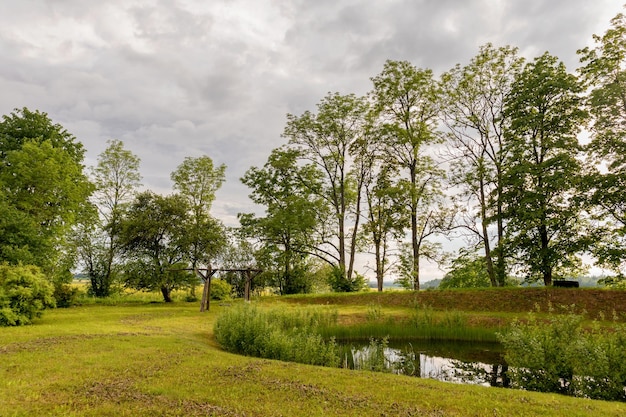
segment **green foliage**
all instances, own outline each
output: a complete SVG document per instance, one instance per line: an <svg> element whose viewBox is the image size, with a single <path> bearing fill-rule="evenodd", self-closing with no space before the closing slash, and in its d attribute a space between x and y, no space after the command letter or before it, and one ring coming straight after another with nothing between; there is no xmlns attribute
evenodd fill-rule
<svg viewBox="0 0 626 417"><path fill-rule="evenodd" d="M351 163L360 160L365 145L370 140L371 126L369 117L370 105L365 97L335 94L329 94L319 102L317 115L307 111L300 116L288 115L288 120L284 135L289 141L290 146L298 152L300 160L311 162L322 175L315 184L302 184L324 202L324 209L318 212L322 220L316 231L316 236L322 244L315 246L314 254L332 264L336 264L343 273L335 278L346 281L337 285L345 288L351 285L358 242L359 222L361 215L361 200L365 175L369 168L367 164Z"/></svg>
<svg viewBox="0 0 626 417"><path fill-rule="evenodd" d="M407 61L394 61L390 60L385 63L382 73L372 78L374 88L372 94L378 126L375 138L378 149L385 164L391 165L398 173L398 178L395 182L396 207L410 226L411 263L409 271L409 276L415 290L419 290L419 260L426 255L426 238L441 231L440 226L444 211L440 208L441 182L445 175L426 150L426 146L440 142L440 136L437 131L442 94L439 84L435 81L431 70L417 68Z"/></svg>
<svg viewBox="0 0 626 417"><path fill-rule="evenodd" d="M210 214L210 209L215 198L215 194L225 180L226 165L215 166L211 158L205 155L197 158L188 157L181 163L171 175L175 190L188 202L189 215L184 236L187 255L192 266L196 267L201 264L210 265L218 256L226 245L226 233L223 224Z"/></svg>
<svg viewBox="0 0 626 417"><path fill-rule="evenodd" d="M67 283L55 282L53 296L56 303L56 307L63 308L67 308L78 304L79 300L82 296L82 293L79 288L73 286Z"/></svg>
<svg viewBox="0 0 626 417"><path fill-rule="evenodd" d="M129 287L141 290L160 290L166 302L172 301L170 295L172 290L183 287L196 282L195 277L187 271L179 271L188 265L184 262L187 258L188 250L187 231L189 207L186 200L179 195L172 195L165 197L149 192L145 192L137 196L121 223L120 240L127 263L124 268L124 280Z"/></svg>
<svg viewBox="0 0 626 417"><path fill-rule="evenodd" d="M113 287L117 282L118 263L121 253L119 238L121 221L136 189L140 185L141 177L139 170L140 161L138 157L128 150L124 149L122 140L107 141L108 146L98 157L98 163L91 171L92 178L95 186L94 199L98 209L99 217L93 220L91 224L87 224L77 231L75 238L78 254L90 279L90 293L97 297L106 297L111 294Z"/></svg>
<svg viewBox="0 0 626 417"><path fill-rule="evenodd" d="M509 365L509 375L514 385L528 390L544 392L555 392L574 396L615 401L626 401L626 394L624 390L626 383L626 325L614 323L614 330L607 331L595 321L590 328L584 324L582 315L566 314L541 319L531 314L527 322L515 321L508 331L499 334L499 339L505 348L505 359Z"/></svg>
<svg viewBox="0 0 626 417"><path fill-rule="evenodd" d="M352 279L347 279L346 274L339 266L332 266L327 272L327 282L331 289L336 292L354 292L361 291L367 288L367 283L365 277L357 273L354 273Z"/></svg>
<svg viewBox="0 0 626 417"><path fill-rule="evenodd" d="M521 70L524 58L518 57L518 49L509 46L498 48L486 43L479 52L464 68L458 65L442 76L442 84L445 91L444 100L444 122L448 128L449 152L452 159L450 181L461 190L454 198L461 206L467 206L468 200L472 207L463 211L460 218L462 226L475 235L484 249L486 263L490 281L493 286L503 286L506 272L505 255L503 248L504 236L504 220L502 215L503 199L503 174L507 152L504 146L504 130L507 120L504 116L504 106L512 88L513 82Z"/></svg>
<svg viewBox="0 0 626 417"><path fill-rule="evenodd" d="M474 255L464 251L452 262L451 269L444 277L439 285L439 289L460 288L490 287L491 284L486 265L485 258Z"/></svg>
<svg viewBox="0 0 626 417"><path fill-rule="evenodd" d="M319 309L305 309L294 312L290 312L279 310L262 310L248 304L227 310L218 317L214 329L216 338L223 348L231 352L252 356L317 365L330 366L338 366L339 362L338 352L334 341L325 342L315 328L319 326L336 320L336 312Z"/></svg>
<svg viewBox="0 0 626 417"><path fill-rule="evenodd" d="M54 288L36 266L11 266L3 263L0 267L0 326L16 326L30 324L34 318L40 317L44 309L55 307L55 302L53 295Z"/></svg>
<svg viewBox="0 0 626 417"><path fill-rule="evenodd" d="M269 278L271 286L278 288L282 295L311 292L311 283L308 279L308 259L316 244L315 230L321 219L319 214L324 212L324 202L313 190L320 190L320 172L312 165L298 166L299 151L280 148L273 150L263 168L251 167L240 180L252 190L250 196L255 203L265 206L265 217L258 217L252 214L238 214L242 233L248 238L261 242L261 247L256 254L259 265L265 272L265 277Z"/></svg>
<svg viewBox="0 0 626 417"><path fill-rule="evenodd" d="M515 81L511 93L507 98L504 114L511 120L506 132L506 144L507 156L504 182L505 216L507 220L507 248L530 280L542 279L545 285L549 285L563 273L579 266L579 255L589 245L589 235L586 229L581 178L583 166L579 158L581 150L577 136L587 119L587 113L581 107L582 84L574 75L567 73L564 64L555 57L546 53L526 65Z"/></svg>
<svg viewBox="0 0 626 417"><path fill-rule="evenodd" d="M30 264L40 266L52 280L58 280L68 273L73 250L69 237L73 227L84 219L91 209L88 199L93 187L83 172L84 148L75 138L59 125L51 122L46 113L32 112L24 108L3 117L0 123L0 216L0 260L14 264Z"/></svg>
<svg viewBox="0 0 626 417"><path fill-rule="evenodd" d="M226 300L230 299L232 292L232 287L229 283L222 279L216 279L211 281L211 300Z"/></svg>
<svg viewBox="0 0 626 417"><path fill-rule="evenodd" d="M353 354L353 368L359 370L364 370L376 372L391 372L394 370L394 366L384 353L388 346L388 339L384 338L380 339L370 338L369 344L366 348L359 351L358 354Z"/></svg>

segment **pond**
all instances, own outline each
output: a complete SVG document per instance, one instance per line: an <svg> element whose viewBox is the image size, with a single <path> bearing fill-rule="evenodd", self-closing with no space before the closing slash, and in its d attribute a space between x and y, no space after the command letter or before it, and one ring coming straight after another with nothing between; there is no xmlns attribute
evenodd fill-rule
<svg viewBox="0 0 626 417"><path fill-rule="evenodd" d="M449 382L475 384L490 386L508 387L510 385L506 373L508 368L504 360L502 345L495 343L484 343L416 340L412 341L390 342L378 340L367 343L349 342L338 342L342 349L343 366L353 369L365 369L390 372L424 378L428 378Z"/></svg>

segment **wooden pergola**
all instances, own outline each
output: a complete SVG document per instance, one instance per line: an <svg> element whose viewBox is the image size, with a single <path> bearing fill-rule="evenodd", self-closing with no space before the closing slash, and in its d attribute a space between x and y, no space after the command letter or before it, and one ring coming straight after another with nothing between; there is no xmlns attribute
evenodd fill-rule
<svg viewBox="0 0 626 417"><path fill-rule="evenodd" d="M202 278L204 285L201 303L200 312L209 311L210 305L211 283L213 275L218 272L239 272L245 276L244 297L245 301L250 302L250 295L251 283L254 278L263 271L259 269L249 268L234 269L224 268L218 268L214 269L210 267L208 268L187 268L183 270L193 270L198 276Z"/></svg>

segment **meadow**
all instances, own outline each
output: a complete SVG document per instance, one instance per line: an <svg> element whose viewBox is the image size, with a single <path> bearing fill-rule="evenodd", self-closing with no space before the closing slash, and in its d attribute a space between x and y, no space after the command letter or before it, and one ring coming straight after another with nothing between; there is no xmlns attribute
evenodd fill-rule
<svg viewBox="0 0 626 417"><path fill-rule="evenodd" d="M126 296L71 308L46 311L32 326L0 328L0 416L366 416L621 416L626 414L626 404L567 397L561 395L453 384L405 376L306 365L234 355L223 351L214 338L213 329L217 317L240 302L212 303L210 312L199 313L199 303L184 302L182 296L175 303L162 303L153 298ZM574 300L589 318L608 317L626 302L626 292L591 290L534 290L445 291L424 291L419 294L399 293L285 297L265 297L252 301L259 308L299 309L302 304L330 305L338 311L338 322L351 325L392 317L406 317L421 302L435 318L448 316L452 306L467 315L469 326L498 328L527 313L519 300L530 300L530 307L549 308L557 300Z"/></svg>

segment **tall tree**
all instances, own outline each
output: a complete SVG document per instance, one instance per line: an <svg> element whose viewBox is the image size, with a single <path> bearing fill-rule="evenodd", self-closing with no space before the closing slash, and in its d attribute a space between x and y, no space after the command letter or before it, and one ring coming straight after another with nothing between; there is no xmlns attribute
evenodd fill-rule
<svg viewBox="0 0 626 417"><path fill-rule="evenodd" d="M91 292L98 297L106 297L110 294L112 285L115 280L115 260L120 254L120 248L118 242L120 231L120 224L124 214L133 197L136 190L140 185L141 177L139 170L140 159L130 151L124 148L123 142L119 140L110 140L107 147L98 157L97 165L90 171L95 186L94 201L99 212L100 217L95 228L84 230L80 235L79 252L89 275L91 286Z"/></svg>
<svg viewBox="0 0 626 417"><path fill-rule="evenodd" d="M505 106L505 114L510 120L510 125L505 132L507 153L504 197L506 202L507 234L511 249L530 280L542 279L545 285L549 285L565 271L576 267L580 260L577 256L588 242L586 234L582 229L584 225L583 207L575 199L581 195L580 179L583 168L579 158L581 149L577 136L587 117L581 102L582 86L577 77L567 72L564 64L555 57L546 53L526 65L515 81Z"/></svg>
<svg viewBox="0 0 626 417"><path fill-rule="evenodd" d="M211 215L210 210L216 193L224 182L226 166L223 164L216 167L209 156L204 155L200 157L187 157L170 176L174 183L174 188L189 204L191 221L186 235L188 240L189 255L193 268L200 264L209 265L226 243L225 229L221 223Z"/></svg>
<svg viewBox="0 0 626 417"><path fill-rule="evenodd" d="M267 273L271 273L276 277L275 281L282 294L306 292L309 288L305 278L308 256L315 253L315 231L320 220L319 213L324 211L323 201L315 191L321 188L321 173L312 165L298 166L299 152L288 148L281 148L273 150L263 168L251 167L240 180L252 190L250 197L255 203L265 207L265 217L258 217L253 214L238 214L243 230L248 238L257 239L261 242L260 254L266 254L262 258L266 260L264 267Z"/></svg>
<svg viewBox="0 0 626 417"><path fill-rule="evenodd" d="M603 36L593 35L596 48L586 48L579 51L583 65L579 70L591 91L587 99L587 105L592 116L591 135L592 139L588 147L592 158L589 165L594 168L588 179L592 204L599 208L598 217L601 222L602 238L596 247L595 253L601 265L612 269L620 280L626 279L626 15L619 14L611 20L611 27Z"/></svg>
<svg viewBox="0 0 626 417"><path fill-rule="evenodd" d="M506 271L504 247L503 186L504 163L506 156L504 145L504 127L507 121L502 112L507 97L511 92L512 84L524 62L517 54L517 49L510 47L495 48L489 43L480 48L478 55L465 67L457 66L442 76L442 85L444 92L443 120L448 128L449 152L452 162L451 183L462 191L457 195L460 204L469 205L468 209L463 211L461 225L477 238L484 250L486 269L492 286L501 286L505 284Z"/></svg>
<svg viewBox="0 0 626 417"><path fill-rule="evenodd" d="M333 213L332 225L334 239L324 242L332 251L323 250L319 255L330 257L337 267L338 281L338 289L349 291L355 290L359 285L353 278L353 274L357 245L357 236L361 214L361 206L363 174L360 170L361 165L353 165L355 156L354 152L358 150L359 144L368 133L368 103L365 99L350 95L329 94L318 105L317 115L307 111L300 116L288 115L288 120L284 135L292 146L299 151L303 158L315 164L324 176L324 184L319 195L327 202Z"/></svg>
<svg viewBox="0 0 626 417"><path fill-rule="evenodd" d="M363 232L366 236L364 240L373 246L375 263L374 271L376 278L378 291L382 293L385 275L391 268L390 255L391 243L401 238L404 219L398 201L402 197L397 195L397 187L394 187L394 178L397 174L397 170L388 165L379 165L377 154L373 149L369 154L372 156L371 161L372 166L369 170L364 186L365 200L367 207L367 219L363 226Z"/></svg>
<svg viewBox="0 0 626 417"><path fill-rule="evenodd" d="M379 148L388 163L398 168L401 176L399 186L405 190L407 211L410 222L410 236L413 263L411 272L415 290L419 290L420 228L420 205L437 187L437 180L443 173L437 169L431 156L426 153L426 146L440 141L436 132L440 108L441 91L430 70L419 69L405 61L387 61L381 73L372 79L374 86L373 95L381 133L378 137L380 144Z"/></svg>

